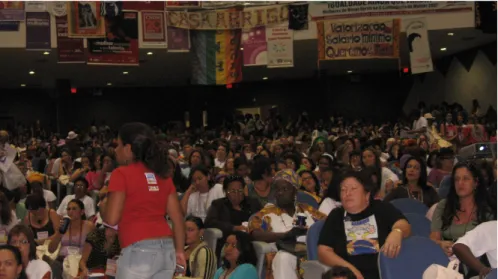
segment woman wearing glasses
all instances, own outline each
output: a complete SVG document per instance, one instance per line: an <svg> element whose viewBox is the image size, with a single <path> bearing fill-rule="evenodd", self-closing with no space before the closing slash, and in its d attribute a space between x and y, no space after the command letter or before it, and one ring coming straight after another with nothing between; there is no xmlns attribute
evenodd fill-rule
<svg viewBox="0 0 498 279"><path fill-rule="evenodd" d="M52 271L49 265L45 261L36 259L36 243L32 232L27 226L23 225L17 225L9 232L8 239L8 244L18 248L21 254L22 265L29 279L52 279Z"/></svg>
<svg viewBox="0 0 498 279"><path fill-rule="evenodd" d="M224 179L223 186L223 191L227 194L225 198L218 199L214 201L208 211L206 219L206 227L211 228L219 228L223 233L224 238L218 241L217 254L218 255L227 236L234 231L248 231L247 225L245 225L248 221L251 215L261 210L261 205L257 199L245 196L244 191L245 183L243 177L239 176L229 176Z"/></svg>

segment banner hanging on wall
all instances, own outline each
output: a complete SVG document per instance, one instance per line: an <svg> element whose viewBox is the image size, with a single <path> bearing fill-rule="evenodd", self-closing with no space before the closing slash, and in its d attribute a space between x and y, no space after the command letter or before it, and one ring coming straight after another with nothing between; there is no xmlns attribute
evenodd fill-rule
<svg viewBox="0 0 498 279"><path fill-rule="evenodd" d="M268 68L289 67L294 67L293 50L293 30L289 29L287 24L283 24L275 27L270 27L266 28L267 45L268 51L267 57L267 61Z"/></svg>
<svg viewBox="0 0 498 279"><path fill-rule="evenodd" d="M88 64L113 65L139 65L138 32L138 12L122 12L122 14L111 19L106 19L106 29L107 31L105 39L88 39Z"/></svg>
<svg viewBox="0 0 498 279"><path fill-rule="evenodd" d="M237 83L242 81L242 51L240 50L241 44L241 30L226 30L222 31L192 31L192 56L192 83L204 85L217 85Z"/></svg>
<svg viewBox="0 0 498 279"><path fill-rule="evenodd" d="M426 18L412 18L403 20L403 25L405 29L410 58L411 72L412 74L416 74L429 72L433 72L433 66L428 35Z"/></svg>
<svg viewBox="0 0 498 279"><path fill-rule="evenodd" d="M244 10L233 9L215 10L208 10L196 12L178 11L167 11L167 25L180 28L196 30L216 30L239 29L249 29L260 26L270 26L288 22L288 5L272 5L270 6L265 6L249 8L244 8Z"/></svg>
<svg viewBox="0 0 498 279"><path fill-rule="evenodd" d="M472 12L474 7L474 2L458 1L335 1L331 2L313 2L309 4L309 13L313 20L339 19L344 18L376 17L377 16L384 17L388 16L411 15L415 15L433 13L444 13L467 12Z"/></svg>
<svg viewBox="0 0 498 279"><path fill-rule="evenodd" d="M25 11L24 2L22 1L0 1L0 21L24 21L25 19Z"/></svg>
<svg viewBox="0 0 498 279"><path fill-rule="evenodd" d="M79 1L77 2L67 2L68 8L67 14L68 18L68 36L74 38L90 38L105 37L105 21L101 9L101 3L98 1L94 2L86 1Z"/></svg>
<svg viewBox="0 0 498 279"><path fill-rule="evenodd" d="M355 19L317 22L318 48L318 60L337 60L360 59L383 58L395 58L399 57L399 43L400 23L400 19L378 19L365 20Z"/></svg>
<svg viewBox="0 0 498 279"><path fill-rule="evenodd" d="M188 29L184 29L172 27L167 27L167 36L168 52L189 52L191 46L190 43L190 32Z"/></svg>
<svg viewBox="0 0 498 279"><path fill-rule="evenodd" d="M47 7L48 1L26 1L25 4L25 12L43 12L48 11Z"/></svg>
<svg viewBox="0 0 498 279"><path fill-rule="evenodd" d="M51 35L50 14L47 12L27 12L26 15L26 50L33 50L42 51L51 50Z"/></svg>
<svg viewBox="0 0 498 279"><path fill-rule="evenodd" d="M145 11L164 11L165 7L165 2L163 1L123 1L123 10Z"/></svg>
<svg viewBox="0 0 498 279"><path fill-rule="evenodd" d="M183 8L181 9L188 8L199 8L201 5L200 1L166 1L166 8L168 9Z"/></svg>
<svg viewBox="0 0 498 279"><path fill-rule="evenodd" d="M145 11L141 13L142 21L142 36L143 36L142 40L144 45L166 45L166 34L165 30L166 26L165 21L165 16L164 12Z"/></svg>
<svg viewBox="0 0 498 279"><path fill-rule="evenodd" d="M83 39L79 38L68 38L68 26L67 15L62 17L56 17L57 46L58 60L59 63L85 63L86 61L84 44Z"/></svg>
<svg viewBox="0 0 498 279"><path fill-rule="evenodd" d="M20 22L19 24L19 22L11 21L13 22L5 21L0 21L0 32L14 32L19 31Z"/></svg>
<svg viewBox="0 0 498 279"><path fill-rule="evenodd" d="M267 50L266 31L266 27L256 27L242 33L243 58L244 66L254 66L267 65Z"/></svg>

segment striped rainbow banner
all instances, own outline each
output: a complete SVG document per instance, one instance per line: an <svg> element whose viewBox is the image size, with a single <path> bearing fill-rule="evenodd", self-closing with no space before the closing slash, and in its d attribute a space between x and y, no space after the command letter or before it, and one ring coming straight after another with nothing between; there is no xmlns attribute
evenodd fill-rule
<svg viewBox="0 0 498 279"><path fill-rule="evenodd" d="M241 29L233 30L220 30L216 31L212 30L195 31L191 30L192 54L192 63L193 67L192 72L192 83L204 85L217 85L237 83L242 81L242 69L243 59L241 48Z"/></svg>

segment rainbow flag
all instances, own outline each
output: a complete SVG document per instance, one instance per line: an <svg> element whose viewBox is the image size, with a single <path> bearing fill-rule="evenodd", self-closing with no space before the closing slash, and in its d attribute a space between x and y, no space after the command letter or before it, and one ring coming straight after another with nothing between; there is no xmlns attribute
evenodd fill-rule
<svg viewBox="0 0 498 279"><path fill-rule="evenodd" d="M219 85L236 83L242 81L242 67L243 59L241 47L241 36L242 32L239 28L234 30L202 30L197 31L191 30L192 54L192 83L203 85Z"/></svg>

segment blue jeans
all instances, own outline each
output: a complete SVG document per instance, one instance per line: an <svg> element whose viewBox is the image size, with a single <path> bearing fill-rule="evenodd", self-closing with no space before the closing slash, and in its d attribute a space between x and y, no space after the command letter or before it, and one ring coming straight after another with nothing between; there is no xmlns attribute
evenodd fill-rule
<svg viewBox="0 0 498 279"><path fill-rule="evenodd" d="M168 279L173 278L176 266L176 257L174 244L172 238L163 238L165 239L147 240L140 241L123 249L117 263L117 274L116 278L123 279Z"/></svg>

